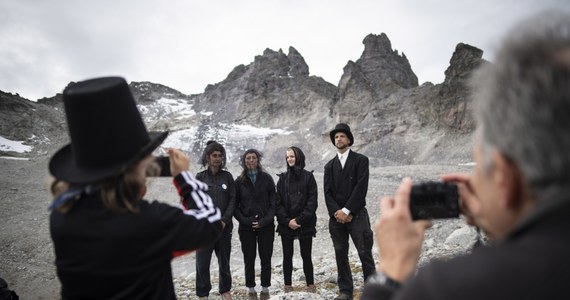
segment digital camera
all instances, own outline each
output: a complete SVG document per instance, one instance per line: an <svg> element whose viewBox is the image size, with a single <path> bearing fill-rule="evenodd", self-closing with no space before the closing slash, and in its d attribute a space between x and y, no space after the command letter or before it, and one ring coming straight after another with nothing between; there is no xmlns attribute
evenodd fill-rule
<svg viewBox="0 0 570 300"><path fill-rule="evenodd" d="M157 156L155 159L160 168L160 173L156 174L155 176L165 177L169 177L172 176L170 168L170 161L169 156Z"/></svg>
<svg viewBox="0 0 570 300"><path fill-rule="evenodd" d="M413 220L424 219L432 219L455 218L459 217L460 211L457 185L453 183L446 183L429 181L413 185L410 197L410 209Z"/></svg>

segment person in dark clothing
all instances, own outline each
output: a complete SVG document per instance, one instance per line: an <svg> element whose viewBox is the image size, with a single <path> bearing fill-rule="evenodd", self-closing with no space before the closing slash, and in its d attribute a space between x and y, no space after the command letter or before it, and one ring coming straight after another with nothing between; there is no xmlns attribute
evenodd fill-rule
<svg viewBox="0 0 570 300"><path fill-rule="evenodd" d="M207 299L207 298L212 287L210 277L210 265L212 254L214 250L218 259L219 273L219 289L222 299L232 299L231 293L232 281L230 266L231 244L233 225L232 220L235 207L235 183L232 174L225 169L226 161L226 155L225 148L220 144L214 141L208 141L201 159L202 166L207 166L207 169L197 174L196 178L208 185L208 194L222 213L222 221L224 228L221 237L214 244L197 250L196 255L196 295L201 299Z"/></svg>
<svg viewBox="0 0 570 300"><path fill-rule="evenodd" d="M50 207L50 231L54 246L57 274L61 282L61 299L176 299L170 261L177 252L194 250L212 243L218 238L222 230L221 213L206 193L207 186L194 178L189 171L189 158L178 149L168 149L171 173L180 197L190 206L188 210L155 201L151 202L142 199L146 190L147 174L157 162L151 154L167 136L167 132L148 134L126 81L119 77L104 77L73 83L66 87L63 93L63 100L71 142L55 153L49 161L49 170L55 179L52 185L52 193L55 198Z"/></svg>
<svg viewBox="0 0 570 300"><path fill-rule="evenodd" d="M568 299L568 284L570 280L570 234L570 126L570 13L551 12L538 15L520 24L507 34L502 46L497 53L495 62L482 64L471 79L472 98L477 126L473 153L476 164L471 174L448 174L443 176L444 182L457 182L463 214L467 223L481 228L490 239L490 245L474 249L472 253L444 261L435 261L421 268L414 277L428 221L412 222L409 211L410 179L405 179L394 196L381 199L381 216L375 226L377 245L381 256L376 275L372 275L363 292L362 299Z"/></svg>
<svg viewBox="0 0 570 300"><path fill-rule="evenodd" d="M249 149L241 156L240 161L243 171L236 180L236 207L234 215L239 223L238 231L240 238L241 246L244 257L246 287L248 287L248 298L257 299L255 276L255 269L256 249L259 253L261 266L261 282L262 290L260 294L260 299L268 299L271 282L271 258L273 254L275 205L275 184L273 179L262 167L261 163L262 155L258 150Z"/></svg>
<svg viewBox="0 0 570 300"><path fill-rule="evenodd" d="M312 172L305 170L305 156L301 149L292 145L286 152L286 158L287 172L279 174L279 179L277 183L276 206L276 215L278 223L277 231L281 236L283 251L283 270L285 290L287 292L292 291L292 280L294 240L298 238L303 262L303 269L307 286L310 292L315 292L313 264L312 261L312 240L316 233L316 224L317 220L316 211L318 204L317 199L318 195L316 182Z"/></svg>
<svg viewBox="0 0 570 300"><path fill-rule="evenodd" d="M338 272L339 295L334 300L344 300L353 298L354 285L348 257L349 245L349 236L354 243L361 261L365 280L374 273L375 265L371 250L373 245L373 234L371 230L368 213L365 207L369 176L369 161L367 157L349 149L355 141L348 125L340 122L330 133L330 139L337 149L338 154L324 166L324 188L325 200L330 218L329 223L329 230L335 250L335 255Z"/></svg>

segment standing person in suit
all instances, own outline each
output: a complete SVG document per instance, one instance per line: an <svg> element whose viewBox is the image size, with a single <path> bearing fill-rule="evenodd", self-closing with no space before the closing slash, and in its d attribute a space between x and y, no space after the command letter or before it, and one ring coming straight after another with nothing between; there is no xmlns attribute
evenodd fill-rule
<svg viewBox="0 0 570 300"><path fill-rule="evenodd" d="M272 176L265 172L261 164L262 154L256 149L247 149L240 159L240 163L243 168L242 172L236 180L236 207L234 215L239 223L238 231L244 258L246 285L249 299L257 299L255 275L255 268L256 252L259 251L261 270L261 288L260 299L264 300L269 299L269 287L271 283L271 259L273 252L273 247L275 231L274 219L275 215L275 184Z"/></svg>
<svg viewBox="0 0 570 300"><path fill-rule="evenodd" d="M347 124L339 123L330 133L331 141L338 151L337 155L324 166L324 189L325 199L330 218L329 223L329 230L335 250L335 255L338 272L339 295L334 300L348 300L353 299L354 284L348 258L350 236L358 252L362 265L365 280L375 272L375 264L372 256L373 234L370 225L369 216L365 207L369 176L369 161L367 157L350 149L354 142L354 138Z"/></svg>
<svg viewBox="0 0 570 300"><path fill-rule="evenodd" d="M208 194L212 199L215 205L220 209L224 226L221 237L214 244L197 250L196 255L196 293L199 299L207 299L212 286L210 276L210 266L212 254L215 251L218 260L219 272L219 292L222 299L227 300L232 299L231 293L232 281L230 266L231 244L233 225L232 220L235 207L235 183L232 174L226 170L226 152L224 147L216 141L208 141L201 159L202 166L207 167L207 169L198 173L195 178L208 185Z"/></svg>
<svg viewBox="0 0 570 300"><path fill-rule="evenodd" d="M312 172L305 170L305 156L301 149L292 145L286 152L286 159L287 171L278 175L276 209L276 215L278 223L277 231L281 236L283 251L283 274L284 278L285 292L292 291L292 279L294 244L294 240L299 239L300 249L307 288L309 292L315 292L313 264L311 256L312 254L312 242L316 232L316 226L317 220L316 211L318 204L317 198L318 194L316 182Z"/></svg>

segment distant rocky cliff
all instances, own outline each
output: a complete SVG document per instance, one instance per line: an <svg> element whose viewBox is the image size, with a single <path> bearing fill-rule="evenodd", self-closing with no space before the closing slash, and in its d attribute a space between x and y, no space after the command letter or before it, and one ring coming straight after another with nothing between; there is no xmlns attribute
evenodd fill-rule
<svg viewBox="0 0 570 300"><path fill-rule="evenodd" d="M267 49L250 64L236 66L222 82L208 85L202 94L186 95L163 85L147 82L131 82L130 86L148 125L151 130L170 130L176 138L184 139L189 151L198 156L206 139L215 138L225 143L234 161L245 148L255 147L265 152L267 163L281 166L286 146L299 145L306 153L310 164L319 166L335 154L327 133L338 122L348 122L355 133L355 150L367 154L376 166L403 164L440 163L457 163L470 161L471 134L474 128L466 82L473 69L483 62L481 49L461 43L457 45L445 74L445 81L439 84L425 83L420 85L405 54L393 49L389 38L383 33L379 35L370 34L363 39L364 51L356 61L348 60L338 86L328 83L320 77L312 75L301 53L291 46L286 53ZM12 94L0 93L0 135L6 138L20 140L35 145L42 139L55 147L65 141L66 133L60 95L32 102ZM252 128L281 129L265 135L258 134L255 139L245 133L235 134L236 128Z"/></svg>

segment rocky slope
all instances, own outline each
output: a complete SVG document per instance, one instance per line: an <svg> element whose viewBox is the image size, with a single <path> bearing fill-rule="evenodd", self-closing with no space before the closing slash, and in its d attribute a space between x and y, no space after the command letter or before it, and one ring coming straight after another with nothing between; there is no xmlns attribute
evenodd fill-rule
<svg viewBox="0 0 570 300"><path fill-rule="evenodd" d="M268 164L280 165L285 148L292 144L300 146L314 164L320 165L331 157L334 150L329 143L327 132L338 122L350 123L355 135L355 150L367 154L375 165L389 165L443 162L465 162L470 160L471 133L474 127L465 81L473 69L483 62L481 50L463 43L458 44L452 57L443 83L435 85L428 83L420 85L404 53L392 49L391 42L385 34L370 34L364 38L362 55L355 61L348 61L337 87L317 76L310 75L309 68L299 51L290 46L287 53L267 49L250 64L236 66L222 82L209 85L202 94L186 95L163 85L147 82L130 82L131 87L150 130L171 130L175 139L183 138L185 150L198 157L206 139L217 139L226 145L234 163L242 151L253 146L265 152ZM60 95L31 102L16 95L1 93L0 114L3 118L0 124L0 135L38 146L43 153L65 141L65 128Z"/></svg>
<svg viewBox="0 0 570 300"><path fill-rule="evenodd" d="M465 44L458 44L451 58L444 83L439 84L425 83L420 85L405 55L393 49L387 35L381 34L365 36L363 53L359 59L348 61L339 84L334 85L317 76L310 75L309 68L299 51L290 46L287 53L267 49L250 64L236 66L223 81L208 86L203 94L186 95L163 85L147 82L131 82L130 86L149 129L172 131L164 146L178 146L192 155L192 161L196 161L208 139L220 140L228 150L228 165L235 176L239 173L238 156L245 148L255 147L265 152L264 164L272 175L284 170L284 149L291 144L300 146L307 155L307 169L315 169L320 192L322 189L322 166L335 154L327 132L338 122L349 122L356 138L354 149L370 157L371 171L368 199L368 206L372 220L380 216L377 199L383 195L392 194L403 176L410 176L419 180L436 180L440 174L452 171L469 171L471 167L461 163L470 162L471 138L474 126L465 81L474 68L483 63L481 50ZM0 159L0 201L4 206L0 214L0 274L24 299L57 299L59 283L55 274L46 207L51 199L46 192L47 162L51 154L68 139L60 94L33 102L16 95L0 92L0 137L33 146L32 152L0 151L2 157L28 157L29 161ZM299 257L295 258L294 284L297 290L294 294L282 295L280 241L276 236L272 290L273 299L332 299L336 292L334 264L330 264L333 250L327 231L327 217L324 202L320 194L318 216L318 230L313 253L318 294L307 294L300 291L303 280ZM474 234L460 219L437 222L426 238L421 263L467 251L474 241ZM193 255L189 255L173 262L177 294L180 299L194 299ZM232 268L236 300L244 295L243 263L236 233L233 242ZM150 182L148 197L168 202L178 201L169 180L156 179ZM362 275L356 253L350 250L357 286L361 285ZM198 171L200 167L193 162L191 171Z"/></svg>

